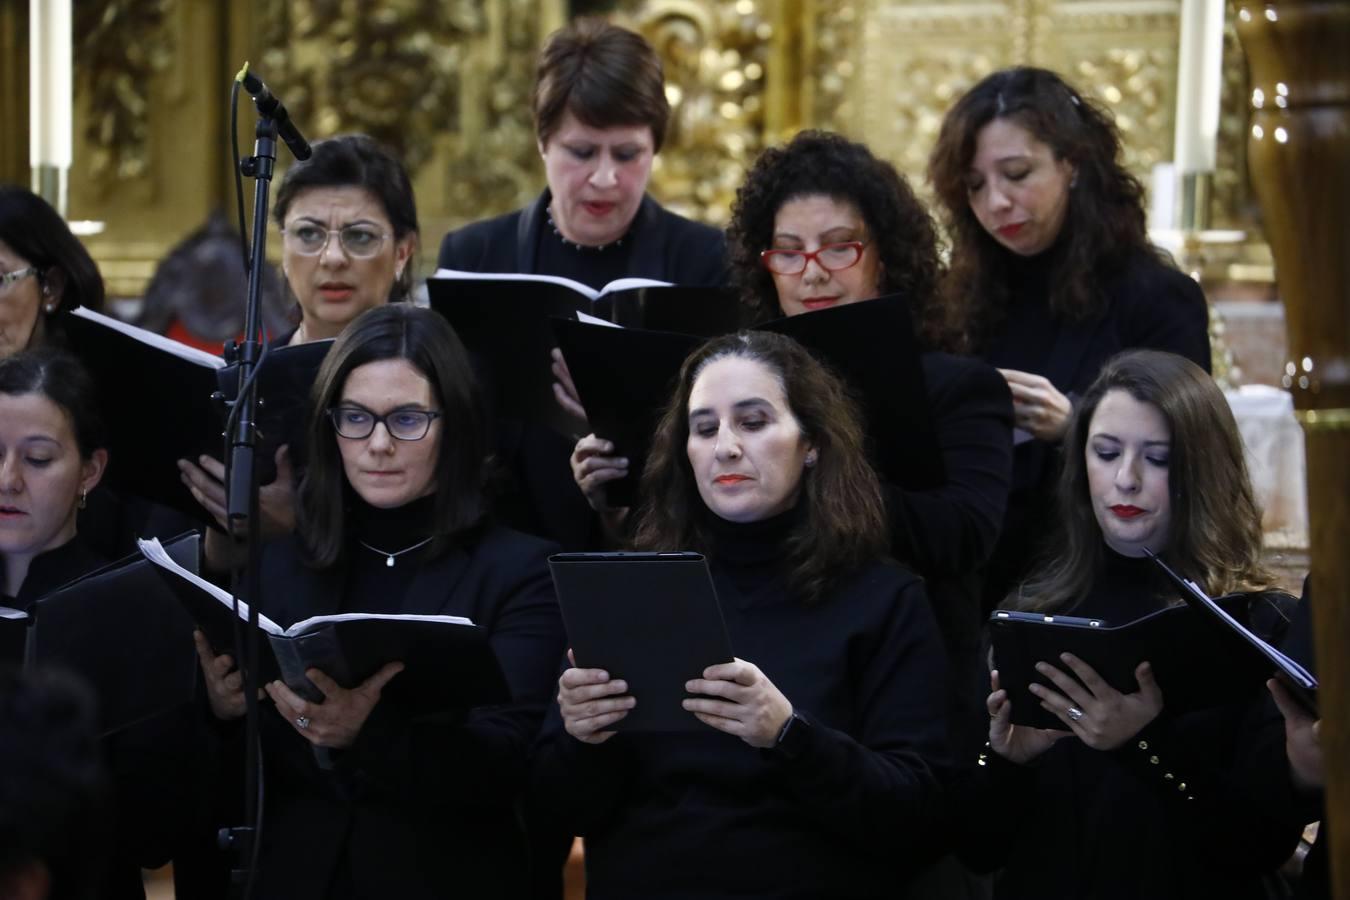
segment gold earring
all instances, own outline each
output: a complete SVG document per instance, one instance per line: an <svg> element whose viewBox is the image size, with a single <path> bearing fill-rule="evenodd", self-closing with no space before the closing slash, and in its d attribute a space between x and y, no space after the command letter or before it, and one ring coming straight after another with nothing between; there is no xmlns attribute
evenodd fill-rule
<svg viewBox="0 0 1350 900"><path fill-rule="evenodd" d="M78 509L84 509L87 507L87 489L82 489L78 503Z"/></svg>

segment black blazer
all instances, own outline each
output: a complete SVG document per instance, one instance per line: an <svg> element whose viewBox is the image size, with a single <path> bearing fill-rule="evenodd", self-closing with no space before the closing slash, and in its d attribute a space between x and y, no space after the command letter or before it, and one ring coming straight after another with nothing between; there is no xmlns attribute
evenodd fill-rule
<svg viewBox="0 0 1350 900"><path fill-rule="evenodd" d="M561 623L546 562L552 545L502 528L491 528L434 561L422 563L401 604L405 613L465 615L487 629L515 700L510 705L411 720L395 720L377 705L351 748L317 753L268 703L261 713L267 795L259 872L260 898L494 896L522 896L529 863L515 808L525 778L527 754L551 697L563 646ZM264 609L275 621L286 623L337 611L343 594L344 566L316 572L304 565L291 537L268 548L263 559Z"/></svg>
<svg viewBox="0 0 1350 900"><path fill-rule="evenodd" d="M721 285L727 282L725 238L720 230L686 219L665 209L649 196L644 196L630 233L633 244L630 275L692 285ZM446 235L441 244L438 267L465 271L539 274L537 267L538 238L544 225L551 193L547 189L533 203L519 210L491 219L472 223Z"/></svg>

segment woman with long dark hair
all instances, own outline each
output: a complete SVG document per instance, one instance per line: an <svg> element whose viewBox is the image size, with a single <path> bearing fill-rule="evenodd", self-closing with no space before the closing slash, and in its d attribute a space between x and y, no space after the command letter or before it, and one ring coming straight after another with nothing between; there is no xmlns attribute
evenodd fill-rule
<svg viewBox="0 0 1350 900"><path fill-rule="evenodd" d="M1273 790L1261 744L1282 748L1285 733L1278 714L1255 689L1249 701L1184 714L1172 712L1147 660L1139 661L1135 691L1117 691L1081 659L1064 654L1036 665L1042 682L1030 688L1042 706L1061 721L1062 729L1044 730L1012 724L1011 702L995 671L988 701L990 746L978 803L965 804L971 836L963 848L972 863L1001 871L995 897L1265 897L1262 883L1292 852L1302 827L1287 790ZM1099 619L1118 626L1181 601L1144 550L1152 551L1211 595L1246 593L1245 614L1256 633L1276 642L1286 629L1291 598L1273 589L1274 579L1262 564L1260 514L1253 498L1236 424L1222 393L1200 366L1174 354L1136 349L1112 358L1079 402L1065 436L1054 554L1007 600L1011 608Z"/></svg>
<svg viewBox="0 0 1350 900"><path fill-rule="evenodd" d="M1124 348L1145 347L1179 353L1209 371L1210 359L1205 299L1196 283L1179 271L1147 240L1142 185L1122 167L1119 135L1112 117L1054 73L1043 69L1020 67L995 72L970 89L947 113L929 162L929 176L944 212L953 250L942 296L953 325L976 354L1001 370L1012 391L1018 438L1012 489L1001 539L990 568L986 598L995 602L1030 568L1050 529L1049 497L1054 480L1057 448L1063 437L1076 395L1082 394L1108 358Z"/></svg>
<svg viewBox="0 0 1350 900"><path fill-rule="evenodd" d="M642 699L627 696L627 685L600 670L568 668L559 679L559 711L546 728L535 766L535 799L548 804L586 839L588 897L887 897L928 859L929 828L945 756L943 653L921 583L912 573L886 560L888 545L881 488L863 453L863 430L841 383L796 343L779 335L750 332L712 340L688 357L658 428L642 480L635 546L649 551L697 550L707 555L736 661L710 667L686 685L685 711L708 727L688 734L614 733L610 728Z"/></svg>

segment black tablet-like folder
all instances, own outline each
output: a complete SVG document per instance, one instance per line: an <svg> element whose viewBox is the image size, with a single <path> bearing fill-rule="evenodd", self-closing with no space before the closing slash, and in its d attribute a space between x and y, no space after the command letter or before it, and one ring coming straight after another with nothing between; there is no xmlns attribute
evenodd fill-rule
<svg viewBox="0 0 1350 900"><path fill-rule="evenodd" d="M5 662L68 669L88 682L97 698L101 733L108 734L192 701L197 665L192 639L193 624L154 571L155 567L136 554L84 575L37 600L28 611L0 610L0 644ZM196 572L200 557L200 536L195 531L165 542L165 550L184 568Z"/></svg>
<svg viewBox="0 0 1350 900"><path fill-rule="evenodd" d="M323 694L307 677L306 670L316 667L347 689L357 687L389 662L400 661L405 667L384 688L380 702L410 718L510 702L511 693L484 628L463 617L350 613L312 617L284 628L261 614L258 625L267 638L261 643L260 681L280 679L297 694L312 702L322 702ZM236 618L229 592L171 565L155 541L139 541L143 553L217 653L234 653ZM238 620L245 623L250 613L246 602L238 603Z"/></svg>
<svg viewBox="0 0 1350 900"><path fill-rule="evenodd" d="M1117 627L1098 619L997 610L989 618L995 667L1012 703L1012 722L1040 728L1067 728L1064 722L1044 708L1027 687L1034 682L1063 693L1034 668L1037 662L1048 662L1072 677L1072 671L1060 659L1060 653L1069 652L1090 665L1107 683L1124 694L1139 690L1134 670L1141 662L1149 662L1170 713L1184 713L1250 699L1272 673L1269 664L1259 654L1252 654L1238 637L1219 632L1205 615L1185 605L1173 605ZM1231 616L1245 620L1249 596L1232 595L1215 601Z"/></svg>
<svg viewBox="0 0 1350 900"><path fill-rule="evenodd" d="M65 316L64 327L71 349L93 376L108 432L109 462L105 482L119 491L173 508L199 521L209 522L209 516L181 482L177 459L195 460L204 453L221 459L226 407L212 396L219 390L231 398L237 386L237 369L216 356L81 307ZM270 349L257 377L262 405L259 414L257 460L260 484L274 477L273 458L277 446L290 442L293 455L299 452L298 442L303 432L309 391L331 340Z"/></svg>
<svg viewBox="0 0 1350 900"><path fill-rule="evenodd" d="M774 320L756 328L791 336L845 381L864 414L872 462L884 480L908 490L930 489L945 484L946 476L919 352L905 298L890 296ZM629 458L629 475L607 485L610 506L631 505L657 419L672 395L681 363L703 341L687 335L613 328L583 322L554 320L552 325L594 432L615 444L615 455Z"/></svg>
<svg viewBox="0 0 1350 900"><path fill-rule="evenodd" d="M605 669L614 679L624 679L637 704L613 728L617 731L670 732L703 731L708 728L680 704L691 695L685 690L685 681L701 677L706 667L732 661L733 655L705 557L695 553L612 552L556 554L549 561L571 649L578 667Z"/></svg>

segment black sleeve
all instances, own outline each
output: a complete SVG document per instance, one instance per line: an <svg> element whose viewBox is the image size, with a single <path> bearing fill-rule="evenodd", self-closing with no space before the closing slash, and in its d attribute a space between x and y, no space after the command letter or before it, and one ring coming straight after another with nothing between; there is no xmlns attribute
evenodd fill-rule
<svg viewBox="0 0 1350 900"><path fill-rule="evenodd" d="M430 717L412 721L396 720L378 705L353 745L336 756L340 770L372 790L409 805L435 805L461 808L496 807L523 788L529 749L537 734L546 705L553 693L553 677L563 650L562 625L543 551L529 560L501 560L499 612L491 626L490 642L510 686L513 703L470 711L466 716Z"/></svg>
<svg viewBox="0 0 1350 900"><path fill-rule="evenodd" d="M856 735L817 724L808 729L808 741L801 753L792 758L771 750L765 753L781 775L782 792L796 800L806 814L843 838L891 858L899 854L926 854L942 804L938 778L946 772L945 683L947 675L942 646L921 582L911 581L892 599L893 613L876 635L869 658L859 664L855 680ZM810 720L811 710L802 708L800 712Z"/></svg>
<svg viewBox="0 0 1350 900"><path fill-rule="evenodd" d="M1284 730L1282 720L1272 704L1259 698L1253 702L1174 717L1161 716L1111 754L1116 762L1132 774L1140 789L1163 795L1175 814L1192 822L1186 831L1196 838L1190 852L1218 867L1235 867L1255 873L1275 870L1295 851L1304 823L1290 780L1287 764L1271 766L1274 760L1283 760Z"/></svg>
<svg viewBox="0 0 1350 900"><path fill-rule="evenodd" d="M730 276L725 235L719 230L695 223L685 223L687 230L677 244L676 277L670 279L678 284L701 286L724 286L729 284Z"/></svg>
<svg viewBox="0 0 1350 900"><path fill-rule="evenodd" d="M895 555L926 576L969 573L984 563L993 550L1004 516L1012 473L1012 405L1009 387L994 368L970 360L937 357L935 364L926 366L932 407L947 480L943 486L927 490L905 490L891 483L883 486Z"/></svg>
<svg viewBox="0 0 1350 900"><path fill-rule="evenodd" d="M485 271L486 258L489 251L490 222L480 222L468 225L446 234L441 242L437 265L440 268L452 269L460 271Z"/></svg>
<svg viewBox="0 0 1350 900"><path fill-rule="evenodd" d="M550 706L539 742L534 749L528 798L541 812L541 817L554 819L565 825L571 833L584 836L601 828L617 809L630 800L628 787L637 764L627 735L617 734L601 744L587 744L565 732L558 705L555 701Z"/></svg>
<svg viewBox="0 0 1350 900"><path fill-rule="evenodd" d="M1208 305L1199 284L1185 274L1159 262L1153 262L1151 266L1141 267L1145 274L1130 288L1126 306L1122 313L1122 347L1156 349L1179 354L1193 361L1207 372L1211 371L1212 360L1209 333Z"/></svg>

